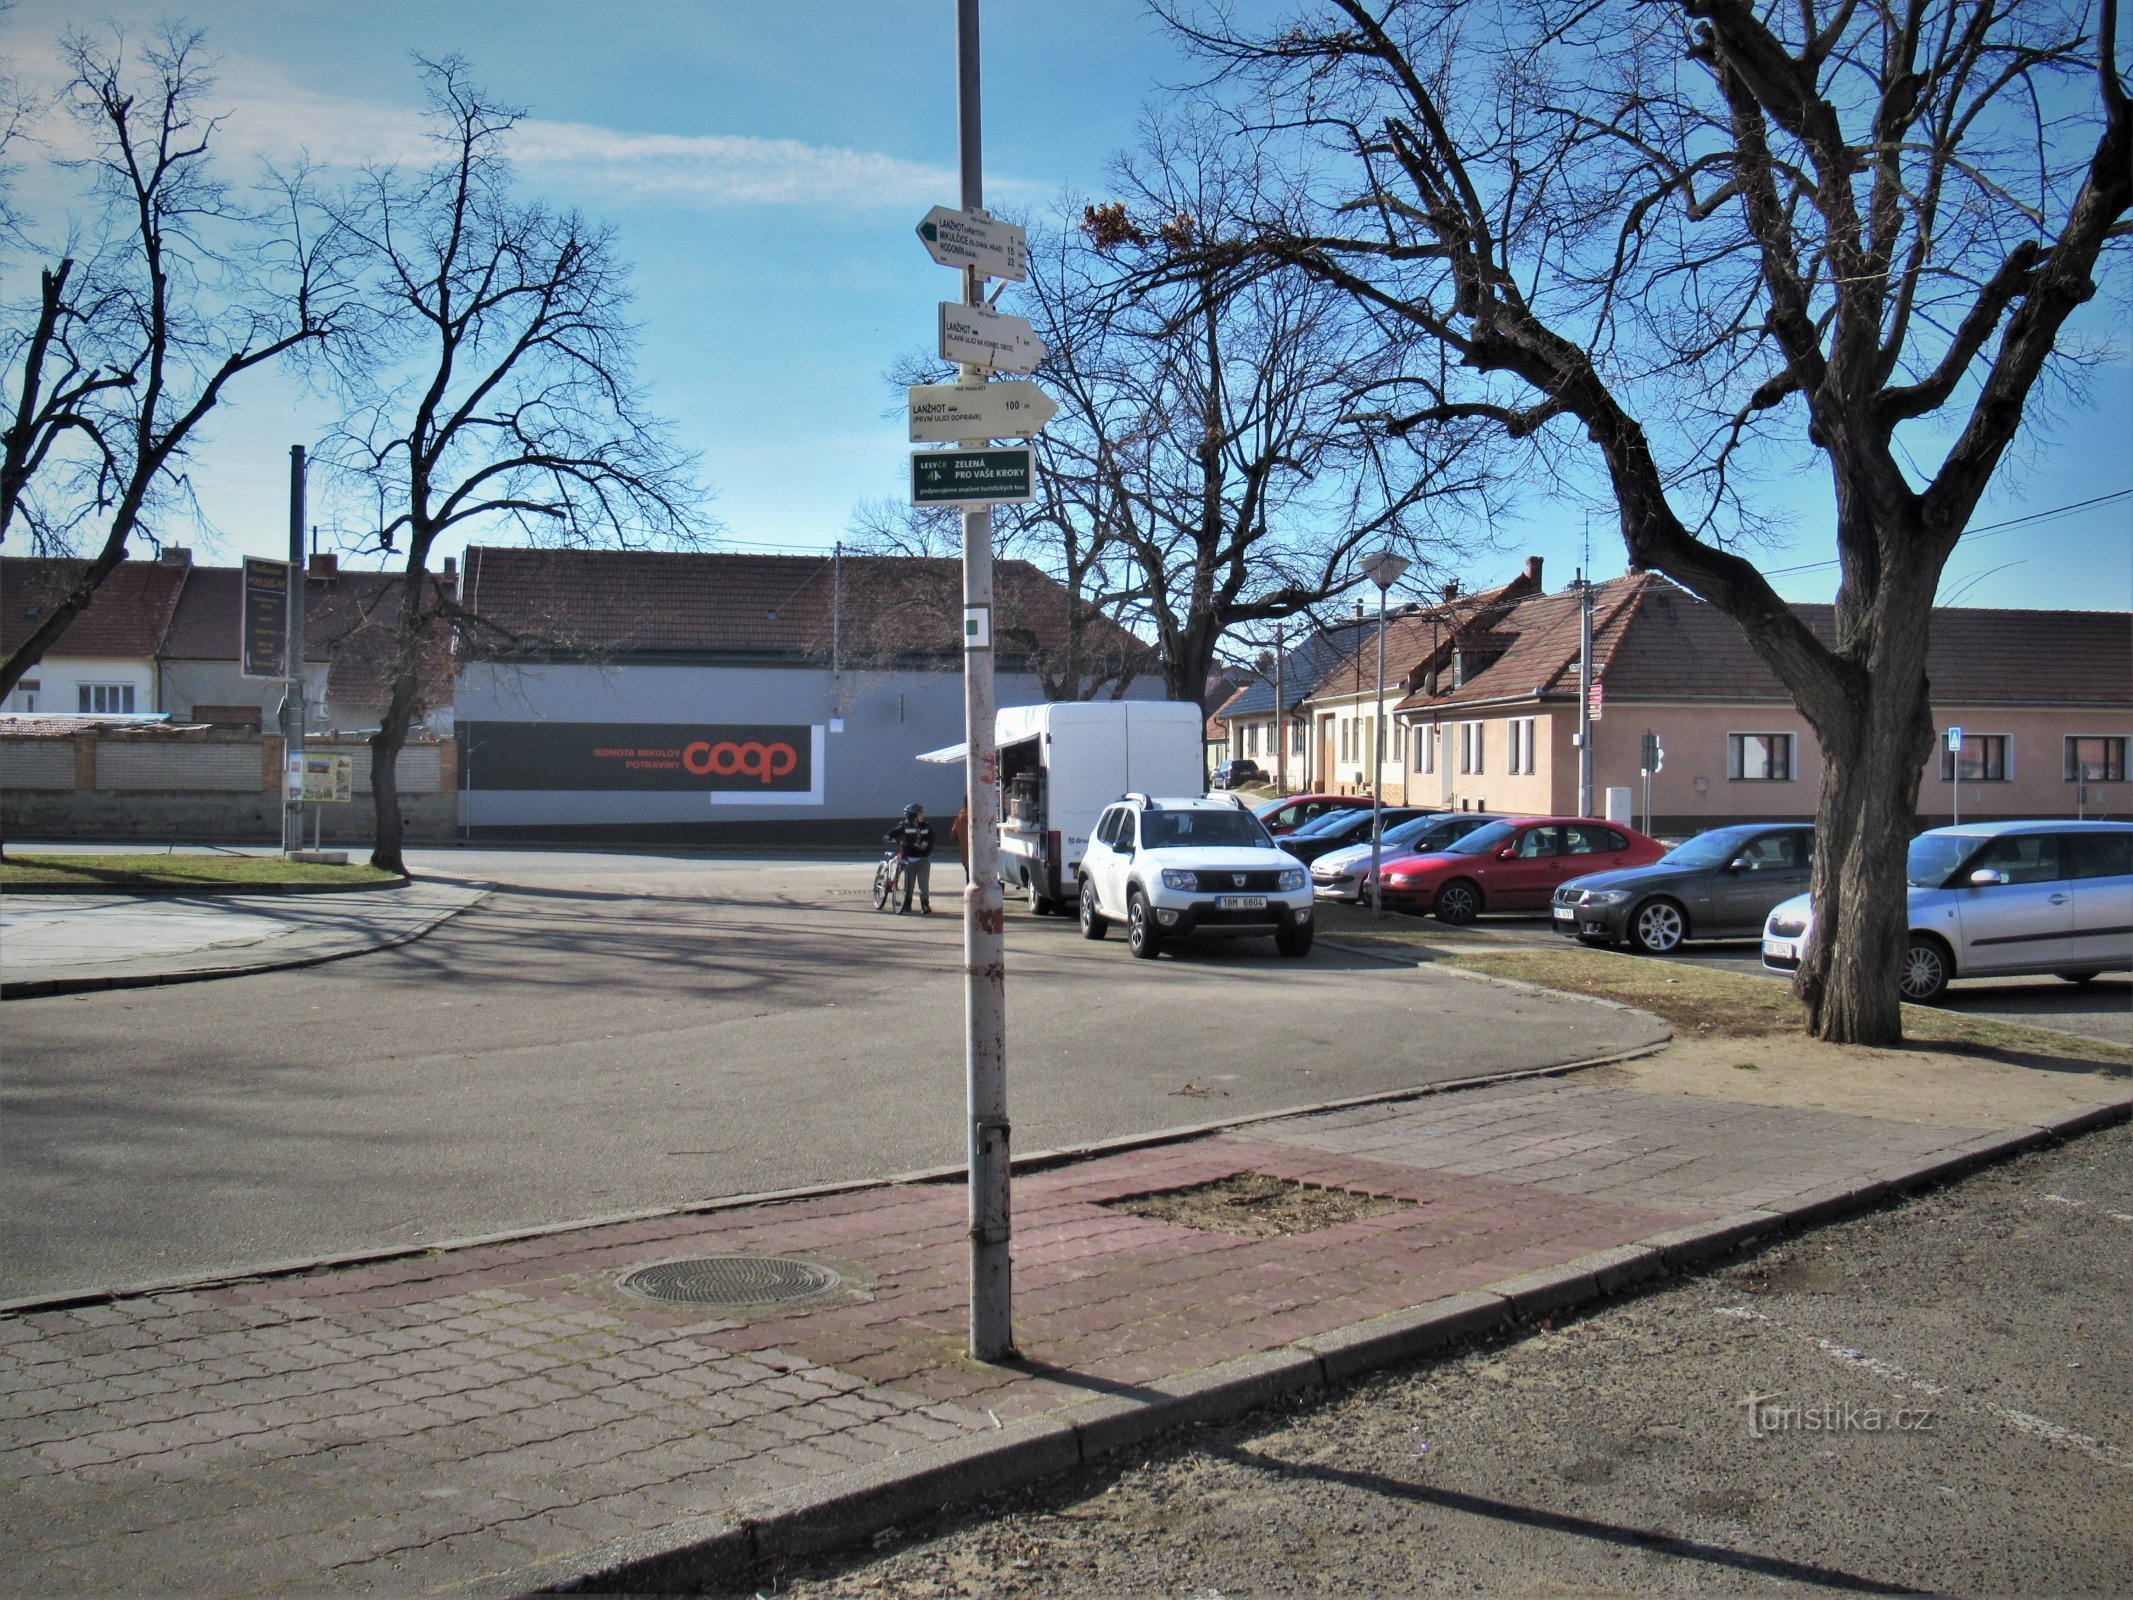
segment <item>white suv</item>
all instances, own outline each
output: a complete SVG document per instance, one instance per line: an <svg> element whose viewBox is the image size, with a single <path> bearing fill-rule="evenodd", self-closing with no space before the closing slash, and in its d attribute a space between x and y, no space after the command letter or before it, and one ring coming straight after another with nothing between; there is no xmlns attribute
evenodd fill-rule
<svg viewBox="0 0 2133 1600"><path fill-rule="evenodd" d="M1085 938L1102 939L1113 920L1124 922L1132 955L1152 959L1169 937L1192 934L1272 935L1282 956L1307 955L1313 940L1313 893L1307 868L1279 848L1256 817L1228 799L1158 799L1131 793L1104 810L1079 867L1079 922Z"/></svg>

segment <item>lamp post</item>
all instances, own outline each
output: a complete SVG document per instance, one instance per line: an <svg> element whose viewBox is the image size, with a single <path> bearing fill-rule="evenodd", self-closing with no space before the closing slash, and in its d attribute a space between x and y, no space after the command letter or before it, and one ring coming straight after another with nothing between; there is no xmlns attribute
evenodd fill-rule
<svg viewBox="0 0 2133 1600"><path fill-rule="evenodd" d="M1385 634L1387 591L1407 570L1410 562L1388 549L1366 558L1363 564L1364 575L1380 589L1378 618L1376 695L1373 734L1371 862L1371 899L1373 916L1382 916L1381 860L1382 852L1382 771L1385 754L1384 714Z"/></svg>

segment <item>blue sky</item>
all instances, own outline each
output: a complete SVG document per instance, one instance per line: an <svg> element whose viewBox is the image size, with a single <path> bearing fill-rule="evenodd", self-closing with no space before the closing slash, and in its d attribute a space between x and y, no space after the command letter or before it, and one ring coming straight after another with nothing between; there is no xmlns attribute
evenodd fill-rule
<svg viewBox="0 0 2133 1600"><path fill-rule="evenodd" d="M955 295L956 276L931 264L911 231L929 205L956 203L953 7L949 0L819 0L811 5L495 2L378 0L348 8L295 0L205 0L189 7L110 0L98 12L138 32L174 10L202 28L222 62L218 101L230 109L223 147L285 156L300 143L332 164L415 152L420 87L408 53L463 53L493 95L529 109L517 155L526 184L610 221L635 272L646 387L702 463L730 549L824 550L846 530L856 502L902 495L908 447L882 376L893 360L931 344L935 302ZM1100 194L1107 154L1130 140L1143 102L1193 74L1135 0L990 0L984 15L987 201L1036 208L1065 186ZM2133 606L2133 499L2006 528L1993 526L2133 487L2133 375L2116 309L2091 321L2119 346L2088 411L2069 411L2005 473L1949 568L1943 598L2008 606ZM217 561L286 548L287 449L323 433L328 412L281 384L259 383L242 392L199 455L195 478L215 535L200 556ZM1529 551L1545 555L1551 588L1578 565L1579 514L1535 496L1467 576L1497 582ZM1825 600L1835 586L1820 482L1802 480L1791 544L1760 556L1790 599ZM52 0L20 0L0 35L20 67L34 76L54 34L85 8ZM1593 570L1604 578L1622 570L1620 539L1595 527Z"/></svg>

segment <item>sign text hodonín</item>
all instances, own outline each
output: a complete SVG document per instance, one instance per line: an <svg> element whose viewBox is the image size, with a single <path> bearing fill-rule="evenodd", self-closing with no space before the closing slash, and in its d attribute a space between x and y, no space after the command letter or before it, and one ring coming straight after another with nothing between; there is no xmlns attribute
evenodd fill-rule
<svg viewBox="0 0 2133 1600"><path fill-rule="evenodd" d="M241 675L249 678L282 679L288 677L289 582L290 564L285 561L249 557L244 560L241 617Z"/></svg>
<svg viewBox="0 0 2133 1600"><path fill-rule="evenodd" d="M916 230L935 263L958 268L973 267L986 276L1021 281L1027 277L1027 237L1024 228L978 213L933 206Z"/></svg>
<svg viewBox="0 0 2133 1600"><path fill-rule="evenodd" d="M967 505L1026 502L1032 500L1032 450L1026 446L995 449L914 453L912 457L912 504L917 505Z"/></svg>
<svg viewBox="0 0 2133 1600"><path fill-rule="evenodd" d="M753 794L805 793L813 787L811 727L805 725L633 724L498 721L462 724L462 784L487 790L684 791Z"/></svg>

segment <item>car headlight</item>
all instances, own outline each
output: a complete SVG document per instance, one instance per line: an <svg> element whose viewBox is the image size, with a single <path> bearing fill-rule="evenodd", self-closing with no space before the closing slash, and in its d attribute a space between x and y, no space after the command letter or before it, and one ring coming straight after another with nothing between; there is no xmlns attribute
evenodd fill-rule
<svg viewBox="0 0 2133 1600"><path fill-rule="evenodd" d="M1783 918L1773 917L1768 923L1766 932L1774 936L1787 937L1796 937L1805 933L1807 925L1805 917L1796 915L1789 915Z"/></svg>
<svg viewBox="0 0 2133 1600"><path fill-rule="evenodd" d="M1305 887L1307 882L1307 874L1304 868L1282 869L1278 881L1279 890L1292 891Z"/></svg>
<svg viewBox="0 0 2133 1600"><path fill-rule="evenodd" d="M1582 903L1589 906L1612 906L1622 904L1632 896L1630 891L1619 889L1608 889L1595 891L1586 891L1582 898Z"/></svg>
<svg viewBox="0 0 2133 1600"><path fill-rule="evenodd" d="M1195 871L1184 869L1164 869L1161 873L1161 879L1164 887L1176 891L1190 892L1198 889L1198 879Z"/></svg>
<svg viewBox="0 0 2133 1600"><path fill-rule="evenodd" d="M1402 873L1387 873L1384 877L1385 884L1390 885L1405 886L1411 884L1414 880L1410 875Z"/></svg>

